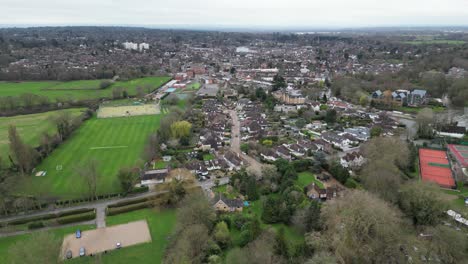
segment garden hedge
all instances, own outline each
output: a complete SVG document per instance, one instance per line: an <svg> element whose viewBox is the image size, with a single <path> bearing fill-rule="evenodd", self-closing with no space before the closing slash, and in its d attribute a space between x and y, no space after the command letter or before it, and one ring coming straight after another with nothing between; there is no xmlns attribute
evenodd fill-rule
<svg viewBox="0 0 468 264"><path fill-rule="evenodd" d="M116 215L119 214L133 211L150 207L152 203L150 201L146 201L146 202L139 203L115 208L108 208L107 213L108 216Z"/></svg>
<svg viewBox="0 0 468 264"><path fill-rule="evenodd" d="M92 212L90 212L79 214L60 217L56 219L57 223L62 225L72 223L86 221L92 220L96 218L96 214L93 210Z"/></svg>

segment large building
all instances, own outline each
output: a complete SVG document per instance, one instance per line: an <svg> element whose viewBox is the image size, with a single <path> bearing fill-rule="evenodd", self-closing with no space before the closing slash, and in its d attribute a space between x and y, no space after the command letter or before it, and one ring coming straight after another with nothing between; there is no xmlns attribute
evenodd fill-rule
<svg viewBox="0 0 468 264"><path fill-rule="evenodd" d="M284 89L274 92L273 95L276 99L285 104L292 105L298 105L305 104L306 98L303 96L301 91L289 87L286 89Z"/></svg>

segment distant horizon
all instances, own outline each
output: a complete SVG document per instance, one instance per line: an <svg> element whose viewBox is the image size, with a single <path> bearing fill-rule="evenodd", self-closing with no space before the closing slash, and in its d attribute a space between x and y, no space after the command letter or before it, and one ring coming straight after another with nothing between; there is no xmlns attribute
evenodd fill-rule
<svg viewBox="0 0 468 264"><path fill-rule="evenodd" d="M213 31L225 31L254 32L273 32L282 31L287 32L308 33L326 31L338 32L342 31L365 30L405 30L409 31L414 30L426 30L431 31L457 29L468 30L468 24L450 25L437 24L419 25L408 25L400 24L376 26L327 26L298 26L291 25L287 26L249 25L222 25L224 24L212 25L174 24L98 24L79 23L73 24L55 24L45 23L43 24L0 24L0 29L15 28L31 28L64 27L111 27L134 28L156 29L167 30L190 30Z"/></svg>
<svg viewBox="0 0 468 264"><path fill-rule="evenodd" d="M78 1L34 0L0 0L0 25L14 25L21 27L25 25L40 26L121 25L181 29L241 29L249 31L282 30L346 29L393 27L447 27L468 26L468 0L396 0L386 3L373 0L291 0L287 1L271 0L239 0L235 1L221 0L173 0L169 1L155 0L151 1L141 0L82 0Z"/></svg>

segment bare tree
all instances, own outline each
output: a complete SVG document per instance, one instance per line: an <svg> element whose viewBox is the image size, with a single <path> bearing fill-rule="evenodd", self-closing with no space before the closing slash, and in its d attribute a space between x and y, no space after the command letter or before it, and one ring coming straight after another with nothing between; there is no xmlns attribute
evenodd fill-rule
<svg viewBox="0 0 468 264"><path fill-rule="evenodd" d="M87 164L82 166L75 169L79 174L83 180L84 180L88 188L89 194L93 199L96 199L97 195L97 191L98 171L98 162L94 159L93 159Z"/></svg>
<svg viewBox="0 0 468 264"><path fill-rule="evenodd" d="M29 173L33 168L36 163L38 158L38 154L36 150L29 146L24 143L17 131L15 126L10 126L9 129L10 153L10 157L12 161L17 165L19 169L22 174Z"/></svg>
<svg viewBox="0 0 468 264"><path fill-rule="evenodd" d="M327 202L322 211L323 222L325 226L325 230L323 236L334 253L339 263L404 263L404 256L400 250L402 225L398 211L384 201L367 192L355 190L345 194L345 197Z"/></svg>

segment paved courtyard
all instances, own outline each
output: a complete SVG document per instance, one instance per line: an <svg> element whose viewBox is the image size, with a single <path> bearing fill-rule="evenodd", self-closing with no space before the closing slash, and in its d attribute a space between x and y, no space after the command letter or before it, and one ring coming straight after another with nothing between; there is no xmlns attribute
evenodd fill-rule
<svg viewBox="0 0 468 264"><path fill-rule="evenodd" d="M118 242L121 243L122 248L133 245L149 242L152 240L146 220L142 220L120 225L92 230L82 232L82 237L78 239L74 234L67 235L64 239L62 246L62 257L65 257L66 251L71 249L73 257L79 257L79 248L84 247L86 251L86 255L94 254L115 249Z"/></svg>

